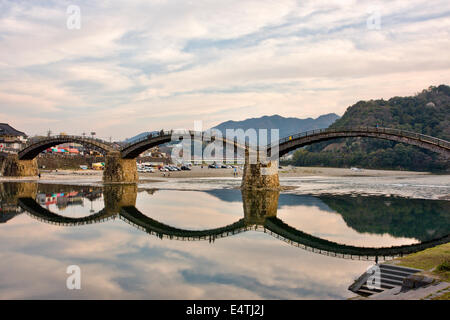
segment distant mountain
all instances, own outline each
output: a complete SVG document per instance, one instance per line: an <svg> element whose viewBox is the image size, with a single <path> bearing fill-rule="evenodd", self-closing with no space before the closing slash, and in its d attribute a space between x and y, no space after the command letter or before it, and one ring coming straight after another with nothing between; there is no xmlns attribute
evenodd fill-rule
<svg viewBox="0 0 450 320"><path fill-rule="evenodd" d="M225 137L226 129L242 129L246 130L250 128L259 129L279 129L280 138L293 134L305 131L316 129L326 128L340 118L337 114L332 113L328 114L322 115L315 119L311 118L302 119L296 118L285 118L278 115L269 116L265 116L258 118L253 118L240 121L226 121L213 128L219 129ZM146 136L151 133L156 133L159 131L154 131L150 132L143 132L130 138L124 140L125 143L133 143Z"/></svg>
<svg viewBox="0 0 450 320"><path fill-rule="evenodd" d="M127 143L133 143L137 141L142 138L146 137L147 136L151 133L157 133L157 131L152 131L150 132L143 132L137 135L130 138L125 139L124 142Z"/></svg>
<svg viewBox="0 0 450 320"><path fill-rule="evenodd" d="M228 121L221 123L213 128L220 130L224 137L226 134L226 129L243 129L244 131L251 128L257 129L280 129L279 134L280 138L288 136L297 133L315 129L320 129L329 127L333 123L340 118L337 114L333 113L322 115L315 119L311 118L302 119L293 117L287 118L277 115L269 116L265 116L258 118L252 118L241 121Z"/></svg>

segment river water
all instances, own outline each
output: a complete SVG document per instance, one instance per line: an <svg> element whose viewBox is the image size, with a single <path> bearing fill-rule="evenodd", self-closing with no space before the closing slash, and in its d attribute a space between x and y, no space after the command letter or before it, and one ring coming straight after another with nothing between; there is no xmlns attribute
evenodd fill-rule
<svg viewBox="0 0 450 320"><path fill-rule="evenodd" d="M149 185L106 187L83 185L32 183L0 183L0 299L52 298L73 299L135 298L140 299L344 299L355 295L346 288L373 263L376 255L381 260L390 258L379 256L375 248L398 246L414 251L414 245L430 243L450 233L450 201L415 199L379 195L331 194L316 195L298 194L290 192L242 192L229 182L214 180L199 180L170 187L153 188ZM67 267L77 265L81 272L81 290L69 290L66 285Z"/></svg>

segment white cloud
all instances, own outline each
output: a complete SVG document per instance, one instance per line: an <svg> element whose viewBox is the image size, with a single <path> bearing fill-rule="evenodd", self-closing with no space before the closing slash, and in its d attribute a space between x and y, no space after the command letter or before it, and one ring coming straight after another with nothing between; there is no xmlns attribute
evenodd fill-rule
<svg viewBox="0 0 450 320"><path fill-rule="evenodd" d="M432 84L448 83L450 76L450 6L448 1L437 1L431 5L425 0L403 1L252 1L144 1L128 1L80 2L82 24L80 30L67 30L66 23L68 2L50 2L45 6L32 2L4 2L0 21L0 113L6 115L4 120L31 134L46 131L50 122L55 122L53 131L68 131L74 133L95 129L103 136L113 135L116 139L134 135L143 130L177 127L191 127L194 120L203 120L213 125L223 121L277 113L285 116L306 117L331 112L343 113L346 107L359 100L412 94ZM367 30L368 7L379 6L381 15L381 31Z"/></svg>

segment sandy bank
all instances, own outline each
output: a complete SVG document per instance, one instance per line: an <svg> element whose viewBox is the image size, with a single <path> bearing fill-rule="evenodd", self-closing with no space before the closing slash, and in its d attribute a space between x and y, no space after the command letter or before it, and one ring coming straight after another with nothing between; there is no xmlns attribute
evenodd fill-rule
<svg viewBox="0 0 450 320"><path fill-rule="evenodd" d="M280 169L280 182L283 187L287 187L290 193L314 195L329 194L358 194L396 196L415 198L450 200L450 175L439 175L421 172L379 170L365 170L355 171L350 169L340 168L305 167L288 167ZM140 186L144 188L183 189L238 188L241 182L242 170L239 170L239 177L233 177L233 169L215 169L195 167L190 171L165 172L140 173ZM42 172L40 180L36 177L18 178L0 177L0 181L38 181L43 183L83 184L102 185L102 171L88 170L58 170L58 172Z"/></svg>
<svg viewBox="0 0 450 320"><path fill-rule="evenodd" d="M357 171L345 168L302 167L283 167L279 172L280 177L309 177L313 176L334 177L412 177L417 176L430 175L430 173L424 172L401 171L385 170L371 170L365 169ZM155 178L158 179L178 178L233 177L233 169L213 169L205 167L193 167L191 171L161 172L157 171L153 173L139 173L140 180L146 180ZM57 170L59 171L41 172L41 176L40 180L79 180L79 179L101 181L103 172L98 170ZM39 180L37 177L24 177L20 178L10 177L0 177L0 181L35 181ZM239 177L242 177L242 167L238 171Z"/></svg>

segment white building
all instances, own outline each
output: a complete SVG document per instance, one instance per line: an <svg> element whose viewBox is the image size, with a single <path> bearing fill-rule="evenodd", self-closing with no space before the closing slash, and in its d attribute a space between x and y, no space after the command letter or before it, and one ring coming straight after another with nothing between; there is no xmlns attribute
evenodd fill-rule
<svg viewBox="0 0 450 320"><path fill-rule="evenodd" d="M0 123L0 150L8 152L9 151L16 151L20 150L27 141L27 135L23 132L17 130L12 127L6 123Z"/></svg>

